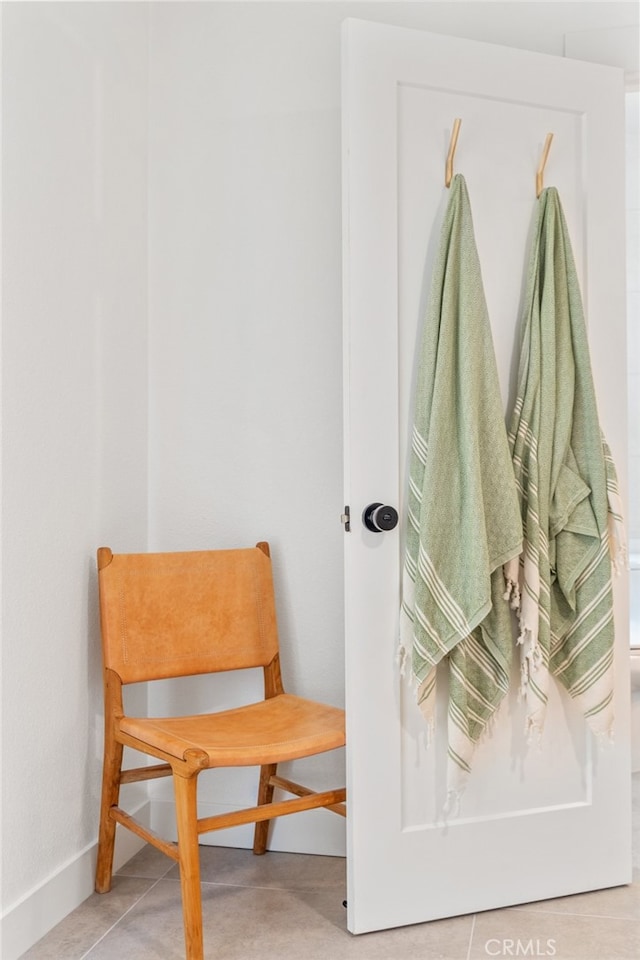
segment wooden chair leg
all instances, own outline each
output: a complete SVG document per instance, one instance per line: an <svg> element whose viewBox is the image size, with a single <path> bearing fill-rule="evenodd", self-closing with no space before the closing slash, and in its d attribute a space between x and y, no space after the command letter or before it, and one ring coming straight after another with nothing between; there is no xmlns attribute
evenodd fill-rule
<svg viewBox="0 0 640 960"><path fill-rule="evenodd" d="M257 803L260 805L271 803L273 798L274 788L269 782L272 776L276 775L277 764L270 764L261 766L260 778ZM266 852L270 820L266 820L255 823L253 851L254 855L261 855Z"/></svg>
<svg viewBox="0 0 640 960"><path fill-rule="evenodd" d="M109 815L111 807L118 804L123 751L123 746L107 735L105 739L105 749L104 758L97 861L96 868L96 881L95 888L98 893L107 893L111 888L116 827L116 823Z"/></svg>
<svg viewBox="0 0 640 960"><path fill-rule="evenodd" d="M204 960L203 943L200 867L197 825L197 774L187 778L174 775L173 779L175 792L180 874L184 931L186 950L186 960Z"/></svg>

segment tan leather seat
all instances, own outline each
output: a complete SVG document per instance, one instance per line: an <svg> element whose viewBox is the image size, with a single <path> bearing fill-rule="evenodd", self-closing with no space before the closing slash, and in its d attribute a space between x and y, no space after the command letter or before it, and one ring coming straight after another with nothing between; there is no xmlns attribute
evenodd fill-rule
<svg viewBox="0 0 640 960"><path fill-rule="evenodd" d="M188 748L198 747L206 752L209 766L249 766L295 759L334 749L344 744L344 714L342 710L287 694L280 694L268 700L215 714L153 719L137 718L123 718L119 725L120 731L178 759L183 759Z"/></svg>
<svg viewBox="0 0 640 960"><path fill-rule="evenodd" d="M282 684L269 546L264 542L251 549L152 554L114 554L106 547L98 551L99 585L105 697L105 746L96 888L100 893L110 890L116 825L120 823L179 862L187 960L204 960L203 947L198 838L203 832L255 822L254 854L266 852L268 823L274 817L322 806L345 816L345 788L317 792L277 775L277 763L333 750L345 744L344 711L285 693ZM121 686L128 683L257 667L264 670L265 699L257 703L203 715L153 718L125 716ZM261 766L257 805L243 810L197 819L197 774L210 767ZM173 775L178 838L177 844L159 837L118 807L120 784ZM124 745L162 761L154 765L121 770ZM273 802L275 787L294 795L294 799Z"/></svg>

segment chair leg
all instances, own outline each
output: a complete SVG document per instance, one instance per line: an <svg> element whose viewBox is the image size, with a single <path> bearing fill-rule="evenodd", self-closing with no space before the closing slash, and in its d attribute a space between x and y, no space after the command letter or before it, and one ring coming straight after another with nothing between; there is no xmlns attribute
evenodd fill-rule
<svg viewBox="0 0 640 960"><path fill-rule="evenodd" d="M197 774L187 778L174 775L173 779L175 793L180 875L182 898L184 933L186 949L186 960L204 960L203 943L200 867L197 825Z"/></svg>
<svg viewBox="0 0 640 960"><path fill-rule="evenodd" d="M276 774L277 764L268 764L261 767L257 804L260 805L271 803L273 798L274 788L269 782L271 777ZM266 851L270 820L265 820L255 823L253 851L254 855L263 855Z"/></svg>
<svg viewBox="0 0 640 960"><path fill-rule="evenodd" d="M107 734L105 741L98 847L95 890L99 893L107 893L111 888L116 826L116 822L109 817L111 807L118 804L123 751L123 746Z"/></svg>

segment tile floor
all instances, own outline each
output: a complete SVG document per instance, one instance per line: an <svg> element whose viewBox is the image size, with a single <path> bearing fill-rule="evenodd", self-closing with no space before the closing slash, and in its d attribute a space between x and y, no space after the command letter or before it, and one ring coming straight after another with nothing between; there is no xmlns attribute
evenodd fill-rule
<svg viewBox="0 0 640 960"><path fill-rule="evenodd" d="M553 956L558 960L638 960L640 956L640 774L634 778L634 884L628 886L355 937L346 932L345 889L345 861L339 858L273 853L256 859L250 851L217 847L202 847L202 868L205 951L211 960L381 960L485 960L489 957ZM178 867L153 848L147 846L117 874L110 895L93 895L24 955L22 960L184 960Z"/></svg>

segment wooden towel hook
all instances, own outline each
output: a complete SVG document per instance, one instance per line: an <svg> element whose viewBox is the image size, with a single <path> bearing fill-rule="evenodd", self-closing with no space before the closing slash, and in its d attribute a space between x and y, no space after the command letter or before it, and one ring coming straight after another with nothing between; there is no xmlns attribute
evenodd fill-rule
<svg viewBox="0 0 640 960"><path fill-rule="evenodd" d="M548 133L545 142L540 162L536 174L536 197L539 198L543 188L543 180L544 172L553 138L553 133Z"/></svg>
<svg viewBox="0 0 640 960"><path fill-rule="evenodd" d="M446 187L449 189L453 175L453 164L461 123L461 119L457 118L454 121L446 163L445 182Z"/></svg>

